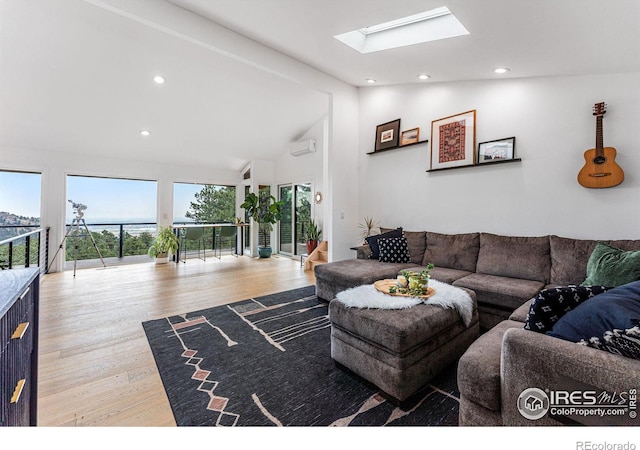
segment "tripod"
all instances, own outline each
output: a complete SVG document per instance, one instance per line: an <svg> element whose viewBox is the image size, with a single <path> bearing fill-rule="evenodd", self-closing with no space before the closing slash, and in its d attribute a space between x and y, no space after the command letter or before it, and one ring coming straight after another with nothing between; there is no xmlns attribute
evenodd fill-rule
<svg viewBox="0 0 640 450"><path fill-rule="evenodd" d="M72 200L67 200L73 205L75 216L64 237L59 246L59 247L50 263L52 265L59 252L63 247L65 241L73 231L74 245L74 269L73 276L76 277L76 272L78 248L78 242L77 240L80 234L80 225L83 226L93 245L99 256L104 268L106 268L106 265L99 249L88 227L84 218L84 211L87 207L85 205L73 202Z"/></svg>

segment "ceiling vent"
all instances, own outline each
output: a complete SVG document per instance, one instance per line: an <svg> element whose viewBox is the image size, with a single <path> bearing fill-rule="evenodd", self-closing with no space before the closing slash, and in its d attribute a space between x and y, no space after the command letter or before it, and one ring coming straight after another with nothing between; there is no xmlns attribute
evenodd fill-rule
<svg viewBox="0 0 640 450"><path fill-rule="evenodd" d="M293 156L298 156L310 153L314 153L316 150L316 142L312 139L308 139L290 145L290 154Z"/></svg>

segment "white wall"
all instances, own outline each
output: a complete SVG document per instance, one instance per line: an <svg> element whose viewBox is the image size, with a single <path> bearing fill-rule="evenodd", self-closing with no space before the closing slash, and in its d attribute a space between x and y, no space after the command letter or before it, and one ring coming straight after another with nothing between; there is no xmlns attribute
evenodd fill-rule
<svg viewBox="0 0 640 450"><path fill-rule="evenodd" d="M74 153L0 147L0 169L37 172L42 173L41 224L50 227L50 255L54 255L65 234L65 215L67 203L66 186L66 178L67 174L90 176L137 179L157 181L157 221L161 226L171 225L173 218L173 182L234 185L240 189L240 173L221 171L205 167L171 165L119 159L115 158L90 156ZM58 257L50 270L61 270L63 258Z"/></svg>
<svg viewBox="0 0 640 450"><path fill-rule="evenodd" d="M360 90L359 217L372 216L384 226L402 226L407 230L428 230L447 233L482 231L512 235L537 235L552 234L581 238L640 238L640 135L637 128L640 115L640 73L432 84L364 88ZM473 109L477 112L476 143L511 136L516 136L516 157L522 157L522 162L457 169L428 173L431 143L370 155L365 154L373 150L376 125L401 117L401 130L420 126L421 139L431 139L431 121ZM579 185L576 178L584 163L583 152L595 146L595 119L592 115L593 104L604 100L609 106L604 119L604 145L618 149L616 161L625 171L625 181L617 187L605 189L587 189Z"/></svg>
<svg viewBox="0 0 640 450"><path fill-rule="evenodd" d="M282 184L291 184L311 183L311 189L312 197L311 202L312 214L313 220L323 228L323 203L316 204L312 196L317 192L322 192L325 196L323 186L323 162L327 148L327 143L325 137L325 130L328 126L328 120L325 118L316 123L315 125L300 137L299 141L309 139L313 139L316 144L316 152L297 156L292 156L287 148L282 154L275 164L276 179L275 187Z"/></svg>

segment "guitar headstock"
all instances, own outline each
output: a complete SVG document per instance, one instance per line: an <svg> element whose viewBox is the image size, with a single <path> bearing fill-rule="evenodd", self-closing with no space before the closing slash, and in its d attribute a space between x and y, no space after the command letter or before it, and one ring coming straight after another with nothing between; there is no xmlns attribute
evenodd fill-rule
<svg viewBox="0 0 640 450"><path fill-rule="evenodd" d="M603 102L599 102L601 103L596 103L593 108L593 115L598 116L603 116L606 112L606 107L607 105Z"/></svg>

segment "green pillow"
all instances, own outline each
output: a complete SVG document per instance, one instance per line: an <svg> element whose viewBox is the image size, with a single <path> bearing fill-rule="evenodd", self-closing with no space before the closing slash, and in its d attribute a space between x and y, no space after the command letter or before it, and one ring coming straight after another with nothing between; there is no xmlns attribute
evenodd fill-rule
<svg viewBox="0 0 640 450"><path fill-rule="evenodd" d="M602 242L598 242L589 259L587 265L587 277L581 286L599 285L611 287L617 287L631 282L640 280L640 251L625 251Z"/></svg>

